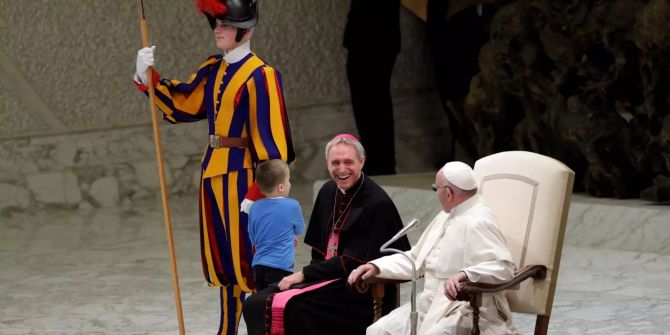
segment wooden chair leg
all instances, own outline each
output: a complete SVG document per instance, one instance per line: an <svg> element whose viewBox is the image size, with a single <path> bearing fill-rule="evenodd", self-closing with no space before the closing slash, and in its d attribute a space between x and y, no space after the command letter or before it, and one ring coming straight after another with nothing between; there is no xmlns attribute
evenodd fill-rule
<svg viewBox="0 0 670 335"><path fill-rule="evenodd" d="M537 315L535 329L534 335L547 335L548 331L549 320L550 316L548 315Z"/></svg>
<svg viewBox="0 0 670 335"><path fill-rule="evenodd" d="M478 335L480 334L479 323L479 307L481 306L482 302L482 294L480 293L481 294L476 294L471 297L470 301L470 305L472 309L473 313L473 322L471 331L471 335Z"/></svg>
<svg viewBox="0 0 670 335"><path fill-rule="evenodd" d="M371 294L373 298L373 307L374 317L373 321L375 322L381 318L382 311L381 307L383 298L385 294L384 289L384 284L377 284L375 285L371 285Z"/></svg>

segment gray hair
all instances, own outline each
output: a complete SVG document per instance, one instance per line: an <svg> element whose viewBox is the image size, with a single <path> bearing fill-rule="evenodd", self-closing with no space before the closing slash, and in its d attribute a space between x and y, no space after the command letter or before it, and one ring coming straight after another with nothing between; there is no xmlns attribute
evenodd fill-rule
<svg viewBox="0 0 670 335"><path fill-rule="evenodd" d="M460 197L463 197L468 198L476 194L479 188L475 188L471 190L464 190L458 187L453 184L448 180L444 178L446 185L444 186L449 186L452 190L454 194Z"/></svg>
<svg viewBox="0 0 670 335"><path fill-rule="evenodd" d="M325 147L325 153L326 161L328 158L328 154L331 148L336 145L342 143L354 146L359 158L365 156L365 150L360 142L347 137L336 137L328 142Z"/></svg>

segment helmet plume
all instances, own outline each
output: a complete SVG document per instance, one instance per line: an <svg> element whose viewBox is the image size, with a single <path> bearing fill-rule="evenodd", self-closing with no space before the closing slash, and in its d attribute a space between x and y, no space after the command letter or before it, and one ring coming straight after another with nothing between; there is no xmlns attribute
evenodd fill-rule
<svg viewBox="0 0 670 335"><path fill-rule="evenodd" d="M227 8L225 4L219 0L196 0L196 6L197 10L203 13L211 15L212 17L216 17L221 16L226 14Z"/></svg>

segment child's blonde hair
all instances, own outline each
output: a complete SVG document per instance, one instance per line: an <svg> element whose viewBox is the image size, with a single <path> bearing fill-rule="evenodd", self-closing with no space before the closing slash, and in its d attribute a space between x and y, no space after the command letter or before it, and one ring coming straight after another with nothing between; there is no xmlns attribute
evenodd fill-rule
<svg viewBox="0 0 670 335"><path fill-rule="evenodd" d="M271 160L265 161L259 164L256 169L256 174L255 178L261 192L265 195L273 192L276 186L285 181L289 175L289 169L287 163L279 159L273 159Z"/></svg>

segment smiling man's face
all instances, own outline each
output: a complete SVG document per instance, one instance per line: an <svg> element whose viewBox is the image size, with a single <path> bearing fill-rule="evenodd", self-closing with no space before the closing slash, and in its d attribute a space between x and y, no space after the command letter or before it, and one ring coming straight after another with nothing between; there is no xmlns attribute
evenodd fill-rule
<svg viewBox="0 0 670 335"><path fill-rule="evenodd" d="M331 178L335 181L339 188L346 190L353 186L357 182L361 175L361 171L364 165L365 157L359 157L354 146L344 143L338 143L329 149L327 163Z"/></svg>

